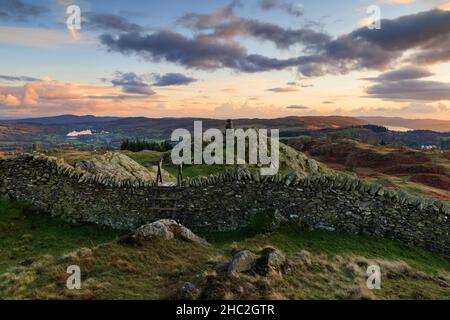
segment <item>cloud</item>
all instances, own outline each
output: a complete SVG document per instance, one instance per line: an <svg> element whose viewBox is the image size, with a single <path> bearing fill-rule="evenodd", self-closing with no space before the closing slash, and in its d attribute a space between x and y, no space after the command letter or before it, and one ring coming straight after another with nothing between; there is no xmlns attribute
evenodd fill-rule
<svg viewBox="0 0 450 320"><path fill-rule="evenodd" d="M28 19L41 15L49 11L48 9L42 6L27 3L20 0L2 0L0 7L0 16L2 19L13 20L24 22L28 21Z"/></svg>
<svg viewBox="0 0 450 320"><path fill-rule="evenodd" d="M428 77L435 74L425 68L412 66L408 66L399 69L383 73L377 77L362 78L364 80L377 81L395 81L411 79L418 79Z"/></svg>
<svg viewBox="0 0 450 320"><path fill-rule="evenodd" d="M27 76L14 76L0 75L0 80L13 81L22 81L27 82L40 81L40 79L35 78Z"/></svg>
<svg viewBox="0 0 450 320"><path fill-rule="evenodd" d="M369 97L379 98L386 100L418 100L431 101L450 100L450 84L436 81L414 80L402 80L398 81L393 81L381 82L371 86L366 91Z"/></svg>
<svg viewBox="0 0 450 320"><path fill-rule="evenodd" d="M245 118L245 117L252 118L264 118L283 117L289 114L293 115L298 114L299 110L291 109L287 109L284 107L257 101L258 100L249 100L244 103L237 101L229 101L221 104L215 107L210 114L216 118L238 118L236 117ZM205 113L201 114L204 118Z"/></svg>
<svg viewBox="0 0 450 320"><path fill-rule="evenodd" d="M300 72L308 76L315 76L327 74L344 74L353 70L368 69L384 70L397 61L409 50L415 50L419 52L409 62L419 62L419 56L426 53L427 59L422 56L422 62L444 61L450 57L446 50L450 50L450 43L444 42L444 46L435 46L437 42L441 43L450 36L450 12L438 10L432 10L415 14L403 16L396 19L382 19L380 30L372 30L366 27L359 28L348 34L339 37L325 45L325 50L319 54L321 58L318 62L307 63L299 66ZM438 53L442 54L433 59L431 55Z"/></svg>
<svg viewBox="0 0 450 320"><path fill-rule="evenodd" d="M155 73L149 74L151 73L139 75L133 72L120 72L118 71L114 73L114 78L110 79L106 78L100 78L104 82L111 82L114 86L121 87L123 92L132 94L151 95L156 93L152 90L152 86L161 87L170 86L187 85L198 80L180 73L169 73L161 75Z"/></svg>
<svg viewBox="0 0 450 320"><path fill-rule="evenodd" d="M100 37L102 43L107 46L109 50L116 51L126 54L134 53L148 60L159 61L163 59L167 61L180 64L190 68L209 69L215 69L225 67L233 69L250 70L254 67L246 60L247 54L244 48L236 44L224 43L208 38L197 37L193 38L189 38L181 34L166 30L161 30L151 34L143 35L136 33L132 33L122 34L116 37L109 34L105 34Z"/></svg>
<svg viewBox="0 0 450 320"><path fill-rule="evenodd" d="M446 11L450 11L450 2L448 3L443 4L438 7L440 10Z"/></svg>
<svg viewBox="0 0 450 320"><path fill-rule="evenodd" d="M444 63L450 60L450 37L448 34L437 38L422 46L418 52L414 53L411 57L406 60L409 62L415 64L425 65L429 64Z"/></svg>
<svg viewBox="0 0 450 320"><path fill-rule="evenodd" d="M206 14L188 13L177 19L177 23L194 29L199 30L210 29L216 27L222 23L226 20L234 17L233 6L226 6L224 7L220 7L210 14Z"/></svg>
<svg viewBox="0 0 450 320"><path fill-rule="evenodd" d="M332 112L335 114L351 116L386 116L387 112L391 116L397 116L411 118L424 118L424 116L427 118L434 115L439 114L443 115L450 112L450 107L440 102L434 103L415 102L413 103L409 103L400 107L362 107L354 109L349 110L345 110L341 108L337 108Z"/></svg>
<svg viewBox="0 0 450 320"><path fill-rule="evenodd" d="M285 108L292 109L303 109L301 110L309 109L308 107L299 105L291 105Z"/></svg>
<svg viewBox="0 0 450 320"><path fill-rule="evenodd" d="M314 85L312 84L304 84L299 82L293 81L292 82L288 82L287 85L294 86L298 86L303 88L314 87Z"/></svg>
<svg viewBox="0 0 450 320"><path fill-rule="evenodd" d="M132 32L138 32L143 31L143 28L139 25L131 22L127 19L123 17L118 15L102 13L89 12L82 16L86 16L86 24L90 29L106 31Z"/></svg>
<svg viewBox="0 0 450 320"><path fill-rule="evenodd" d="M260 8L266 11L268 10L277 9L281 10L287 13L296 17L299 17L303 15L303 8L302 4L298 3L291 3L286 1L278 0L258 0L258 4Z"/></svg>
<svg viewBox="0 0 450 320"><path fill-rule="evenodd" d="M239 93L240 91L240 89L236 88L225 88L221 90L223 92L232 94Z"/></svg>
<svg viewBox="0 0 450 320"><path fill-rule="evenodd" d="M186 85L197 81L197 79L190 77L180 73L166 73L168 74L160 75L154 75L156 82L153 83L153 86L161 86L159 87L165 86Z"/></svg>
<svg viewBox="0 0 450 320"><path fill-rule="evenodd" d="M275 88L271 88L266 90L269 91L277 93L283 93L296 92L301 91L297 88L289 87L277 87Z"/></svg>
<svg viewBox="0 0 450 320"><path fill-rule="evenodd" d="M401 111L399 112L417 114L424 113L428 114L429 113L446 112L450 112L450 108L445 105L446 104L439 103L436 105L429 104L423 103L411 103L397 110Z"/></svg>
<svg viewBox="0 0 450 320"><path fill-rule="evenodd" d="M118 35L104 34L100 37L101 42L108 50L128 54L135 54L146 60L157 61L163 60L191 68L210 70L227 68L243 72L259 72L297 67L300 74L309 77L330 74L345 74L355 70L385 70L404 59L411 64L419 64L442 63L450 60L450 11L434 10L404 16L394 19L383 19L381 30L372 30L366 27L362 27L333 39L323 33L308 29L286 29L273 24L234 16L232 9L223 9L208 15L189 14L179 19L184 25L201 32L191 37L168 30L160 30L147 34L135 32L123 33ZM249 54L234 36L249 36L274 42L279 48L287 48L295 43L304 45L303 55L279 59L256 54Z"/></svg>
<svg viewBox="0 0 450 320"><path fill-rule="evenodd" d="M228 68L248 73L283 69L312 61L317 61L315 57L284 59L271 58L256 54L247 54L247 50L236 42L226 42L210 37L206 37L199 35L189 38L181 34L166 30L161 30L151 34L143 35L136 33L128 33L115 36L108 34L101 35L99 40L111 51L115 51L124 54L136 54L146 60L154 61L158 62L163 60L181 65L186 67L207 70L213 70L221 68Z"/></svg>
<svg viewBox="0 0 450 320"><path fill-rule="evenodd" d="M204 14L190 13L183 16L177 20L178 23L195 31L209 31L211 32L202 36L215 38L230 39L236 36L245 36L272 42L279 48L284 49L296 44L302 44L308 47L316 47L330 40L329 36L323 33L309 28L291 29L286 29L272 23L258 21L258 20L244 18L235 16L232 7L227 6L218 9L210 14Z"/></svg>
<svg viewBox="0 0 450 320"><path fill-rule="evenodd" d="M38 81L27 83L21 86L0 86L0 109L2 114L9 115L39 115L71 113L74 114L114 114L118 115L123 114L128 115L134 112L151 112L161 97L156 94L150 95L122 94L119 89L113 86L97 86L63 82L63 81L46 79Z"/></svg>
<svg viewBox="0 0 450 320"><path fill-rule="evenodd" d="M379 98L386 100L420 100L431 101L450 100L450 84L436 81L420 80L435 74L424 68L409 66L383 73L377 77L364 78L368 80L376 83L365 90L370 97Z"/></svg>
<svg viewBox="0 0 450 320"><path fill-rule="evenodd" d="M156 93L151 89L150 85L146 81L146 75L142 76L138 75L133 72L115 72L115 78L110 81L115 86L121 87L123 92L128 93L135 94L148 95L152 95Z"/></svg>
<svg viewBox="0 0 450 320"><path fill-rule="evenodd" d="M132 94L128 95L124 94L126 95L121 94L123 95L86 95L82 96L83 99L102 100L125 100L129 99L132 100L141 99L145 99L148 98L144 95L136 95Z"/></svg>

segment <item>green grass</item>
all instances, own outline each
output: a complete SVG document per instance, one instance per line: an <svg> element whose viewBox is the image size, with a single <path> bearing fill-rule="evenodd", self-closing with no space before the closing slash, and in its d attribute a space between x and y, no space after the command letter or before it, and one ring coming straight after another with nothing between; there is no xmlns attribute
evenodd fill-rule
<svg viewBox="0 0 450 320"><path fill-rule="evenodd" d="M144 166L150 166L157 165L158 162L163 155L163 153L162 152L154 151L143 151L139 152L123 151L119 151L122 153L126 155L138 163Z"/></svg>
<svg viewBox="0 0 450 320"><path fill-rule="evenodd" d="M399 241L358 235L343 234L324 230L310 231L305 230L297 226L286 226L275 232L263 234L255 234L253 230L249 229L243 229L231 232L202 234L204 237L220 250L225 252L236 246L255 249L267 245L271 245L283 250L287 255L292 255L300 250L304 249L316 254L343 255L357 255L372 259L402 260L419 270L433 274L442 271L450 272L450 263L446 258L417 247L409 246Z"/></svg>
<svg viewBox="0 0 450 320"><path fill-rule="evenodd" d="M183 165L183 175L185 178L199 176L205 176L219 173L224 171L226 167L225 165L207 165L204 164L200 165ZM144 151L138 152L124 151L120 151L131 158L138 163L146 167L157 165L162 156L164 158L164 153L156 151ZM178 173L178 166L170 164L166 160L163 164L163 169L170 173L172 176L177 177Z"/></svg>
<svg viewBox="0 0 450 320"><path fill-rule="evenodd" d="M226 165L207 165L204 164L200 165L183 165L183 174L184 178L200 176L206 176L220 173L226 170ZM176 177L178 174L178 166L171 165L167 165L163 167L172 175Z"/></svg>
<svg viewBox="0 0 450 320"><path fill-rule="evenodd" d="M0 273L5 272L9 268L17 265L30 263L34 259L42 255L47 254L58 256L65 252L84 246L93 246L100 243L111 241L117 236L117 232L90 225L70 225L56 218L51 218L49 215L41 214L25 202L14 202L0 201Z"/></svg>
<svg viewBox="0 0 450 320"><path fill-rule="evenodd" d="M274 297L297 299L310 298L333 299L348 298L354 288L354 279L348 276L345 265L363 257L397 265L404 260L412 269L411 273L403 275L400 270L384 278L383 290L374 293L376 298L383 299L413 298L440 299L447 298L446 288L436 280L439 275L450 273L450 262L444 258L420 248L412 247L397 241L325 231L308 231L299 226L287 225L274 232L265 232L270 221L264 214L253 223L253 227L230 232L201 234L213 245L207 247L178 240L166 241L153 240L137 246L122 245L113 240L120 234L114 231L91 225L70 225L37 212L27 203L0 201L0 276L0 298L39 299L160 299L170 297L187 281L200 285L219 261L227 261L237 249L247 249L257 251L266 246L274 246L291 258L298 261L297 253L306 250L311 253L313 261L310 266L300 264L282 280L273 280ZM65 290L66 268L72 264L80 265L82 269L83 289L79 291ZM253 292L248 298L271 298L270 294ZM337 256L344 257L344 262L339 264L333 259ZM324 273L325 266L336 271Z"/></svg>

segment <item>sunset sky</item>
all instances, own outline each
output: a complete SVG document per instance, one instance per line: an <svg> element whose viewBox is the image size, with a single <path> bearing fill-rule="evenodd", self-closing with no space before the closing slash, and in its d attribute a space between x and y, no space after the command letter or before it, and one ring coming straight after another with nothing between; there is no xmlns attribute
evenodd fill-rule
<svg viewBox="0 0 450 320"><path fill-rule="evenodd" d="M264 118L294 115L401 116L407 118L421 118L450 119L450 1L427 0L302 0L243 0L239 1L205 0L167 0L163 1L111 0L0 0L0 118L57 115L61 114L166 117L198 116L223 118L256 117ZM66 9L73 3L81 8L81 30L68 30ZM376 4L381 10L381 30L366 27L369 15L366 8Z"/></svg>

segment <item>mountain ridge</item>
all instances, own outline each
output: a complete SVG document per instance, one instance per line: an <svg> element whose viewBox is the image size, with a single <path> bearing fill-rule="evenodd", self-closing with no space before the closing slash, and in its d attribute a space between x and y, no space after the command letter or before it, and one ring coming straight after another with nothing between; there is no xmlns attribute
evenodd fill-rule
<svg viewBox="0 0 450 320"><path fill-rule="evenodd" d="M272 118L238 118L232 119L235 124L240 125L247 125L255 123L272 127L276 125L285 126L298 126L303 124L305 129L321 129L326 127L333 128L348 126L371 124L383 126L395 126L407 128L414 130L430 130L440 132L446 132L450 131L450 120L430 119L413 119L398 117L372 116L363 116L355 117L330 115L328 116L291 116ZM222 124L227 120L222 119L203 117L162 117L158 118L139 116L129 117L107 116L83 115L64 114L55 116L16 119L0 119L0 123L5 124L11 123L18 124L39 124L43 125L80 124L95 124L115 122L120 123L140 122L171 121L180 122L200 120L209 123L214 122Z"/></svg>
<svg viewBox="0 0 450 320"><path fill-rule="evenodd" d="M450 120L430 119L409 119L398 117L369 116L365 117L358 117L358 118L368 122L371 124L383 126L395 126L408 128L414 130L430 130L440 132L450 132Z"/></svg>

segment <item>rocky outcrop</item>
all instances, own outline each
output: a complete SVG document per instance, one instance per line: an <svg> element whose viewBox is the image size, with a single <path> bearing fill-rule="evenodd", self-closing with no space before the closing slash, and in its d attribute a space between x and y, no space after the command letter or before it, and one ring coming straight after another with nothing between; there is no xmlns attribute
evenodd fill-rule
<svg viewBox="0 0 450 320"><path fill-rule="evenodd" d="M281 167L289 171L301 176L305 176L309 174L313 174L328 173L332 171L324 165L308 157L303 153L296 150L280 142L280 161Z"/></svg>
<svg viewBox="0 0 450 320"><path fill-rule="evenodd" d="M109 152L103 155L98 155L91 158L78 161L75 165L76 168L80 168L92 174L106 177L113 178L119 181L130 180L136 180L147 183L156 181L157 173L157 168L153 166L150 170L144 167L129 157L119 152ZM163 181L166 181L171 175L162 169Z"/></svg>
<svg viewBox="0 0 450 320"><path fill-rule="evenodd" d="M262 293L262 299L275 287L285 282L284 275L291 273L294 266L291 259L289 259L280 251L272 247L266 247L259 251L241 250L235 253L229 262L220 262L209 272L204 272L204 278L199 281L197 289L192 295L183 295L191 299L250 299Z"/></svg>
<svg viewBox="0 0 450 320"><path fill-rule="evenodd" d="M237 276L241 273L249 273L258 274L262 276L268 276L275 273L286 273L289 264L287 258L278 250L272 247L267 247L257 253L247 250L238 251L232 258L228 266L228 273L233 276Z"/></svg>
<svg viewBox="0 0 450 320"><path fill-rule="evenodd" d="M146 224L136 229L133 235L138 238L145 239L157 238L165 240L170 240L174 238L174 234L171 230L171 225L176 225L177 223L172 220L159 220L152 223Z"/></svg>
<svg viewBox="0 0 450 320"><path fill-rule="evenodd" d="M228 268L228 272L233 275L237 275L238 273L250 271L254 266L258 257L257 255L252 252L248 250L244 250L237 252L233 257Z"/></svg>
<svg viewBox="0 0 450 320"><path fill-rule="evenodd" d="M134 231L133 236L139 239L144 240L152 239L154 238L166 240L170 240L176 238L186 241L194 242L200 244L204 245L208 245L207 241L193 233L192 231L178 223L174 220L166 219L162 219L157 221L144 225L140 227Z"/></svg>

